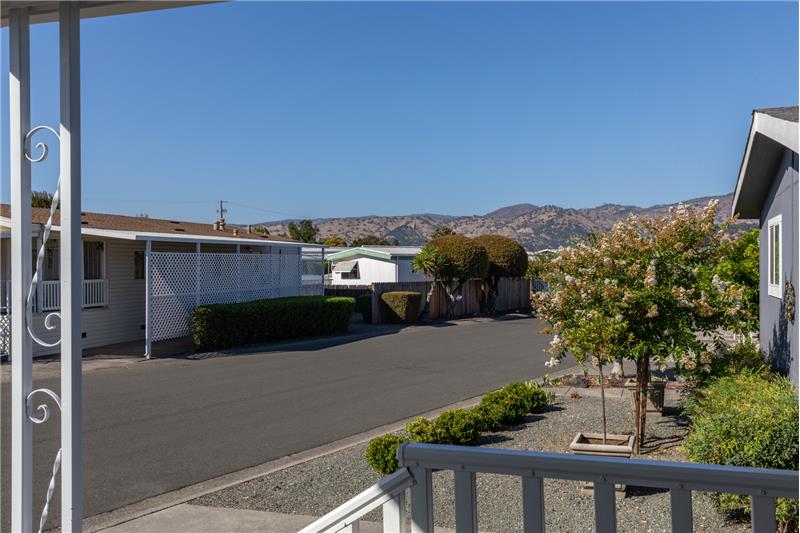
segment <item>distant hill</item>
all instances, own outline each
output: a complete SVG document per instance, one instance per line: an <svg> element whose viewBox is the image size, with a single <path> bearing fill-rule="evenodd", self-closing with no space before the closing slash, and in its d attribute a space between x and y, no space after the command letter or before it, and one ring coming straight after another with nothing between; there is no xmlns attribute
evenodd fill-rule
<svg viewBox="0 0 800 533"><path fill-rule="evenodd" d="M471 236L486 234L501 234L515 239L530 251L571 244L593 232L607 231L618 221L632 214L647 216L664 216L672 204L665 204L646 207L612 204L604 204L598 207L577 209L560 207L552 205L539 206L527 203L499 208L485 215L455 216L428 214L393 216L379 216L315 219L314 224L320 228L320 236L337 235L350 242L365 235L375 235L386 238L393 237L402 245L420 245L425 243L436 228L447 224L458 233ZM705 206L712 199L719 199L719 221L724 220L730 212L733 194L721 196L701 197L682 203L699 207ZM274 234L286 233L288 220L262 223ZM737 222L735 230L747 229L755 225L751 222Z"/></svg>

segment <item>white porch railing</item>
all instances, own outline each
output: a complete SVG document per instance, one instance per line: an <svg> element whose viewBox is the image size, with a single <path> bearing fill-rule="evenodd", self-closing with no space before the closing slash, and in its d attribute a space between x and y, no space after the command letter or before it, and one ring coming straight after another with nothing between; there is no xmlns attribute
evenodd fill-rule
<svg viewBox="0 0 800 533"><path fill-rule="evenodd" d="M523 527L525 532L545 532L544 491L544 478L589 481L594 483L595 531L605 533L616 532L615 484L668 489L670 493L672 532L692 532L692 490L742 494L751 496L752 528L753 533L772 532L776 531L775 498L798 498L799 472L753 468L544 453L497 449L406 443L398 448L399 471L389 476L303 529L300 533L317 533L343 531L356 532L359 526L359 519L374 509L383 507L383 532L405 533L408 528L405 501L405 490L410 487L411 507L410 525L412 533L433 533L432 472L439 470L452 470L454 474L456 532L477 532L476 472L517 476L522 479Z"/></svg>
<svg viewBox="0 0 800 533"><path fill-rule="evenodd" d="M33 310L36 312L46 312L60 310L60 281L56 280L46 280L41 282L39 292L34 300ZM83 280L82 301L83 308L98 307L107 305L107 280L103 279ZM11 286L11 281L4 281L2 289L2 303L0 303L0 309L10 313L11 310L10 302Z"/></svg>

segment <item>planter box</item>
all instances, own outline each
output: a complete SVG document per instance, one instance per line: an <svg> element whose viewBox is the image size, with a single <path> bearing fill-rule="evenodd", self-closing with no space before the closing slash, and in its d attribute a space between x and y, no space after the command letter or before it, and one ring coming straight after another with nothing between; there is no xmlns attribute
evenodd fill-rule
<svg viewBox="0 0 800 533"><path fill-rule="evenodd" d="M647 412L659 413L663 413L665 390L667 382L664 380L650 381L648 385ZM635 413L636 407L636 380L631 378L625 382L625 387L630 392L632 409Z"/></svg>
<svg viewBox="0 0 800 533"><path fill-rule="evenodd" d="M635 441L635 436L631 435L611 434L606 434L606 444L603 444L603 437L602 433L578 433L570 445L570 449L574 454L630 458L633 452L633 448ZM581 482L581 493L587 495L593 495L593 482ZM617 499L621 499L625 497L626 485L622 484L615 484L615 494Z"/></svg>

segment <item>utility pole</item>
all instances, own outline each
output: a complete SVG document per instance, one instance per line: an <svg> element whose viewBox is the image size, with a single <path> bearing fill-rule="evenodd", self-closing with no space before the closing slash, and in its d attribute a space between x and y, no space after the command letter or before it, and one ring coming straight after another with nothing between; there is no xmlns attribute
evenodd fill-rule
<svg viewBox="0 0 800 533"><path fill-rule="evenodd" d="M224 204L227 201L221 200L219 202L218 212L219 214L219 221L224 223L225 217L226 212L227 214L227 209L224 208Z"/></svg>

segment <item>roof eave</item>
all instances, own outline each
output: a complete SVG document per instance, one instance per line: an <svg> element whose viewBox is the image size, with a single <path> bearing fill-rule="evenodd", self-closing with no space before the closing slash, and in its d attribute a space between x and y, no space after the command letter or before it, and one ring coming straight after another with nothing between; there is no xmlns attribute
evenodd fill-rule
<svg viewBox="0 0 800 533"><path fill-rule="evenodd" d="M80 10L81 18L93 18L136 13L182 7L186 7L220 2L226 0L193 0L149 1L86 1L80 2L81 6ZM0 26L4 27L8 26L9 13L11 9L24 8L29 8L29 19L31 24L53 22L58 20L58 1L29 1L5 0L0 8Z"/></svg>
<svg viewBox="0 0 800 533"><path fill-rule="evenodd" d="M744 154L742 160L734 194L731 211L732 216L736 215L744 219L760 219L761 207L769 189L768 184L753 188L757 190L756 197L751 194L744 195L742 191L750 180L764 179L759 172L766 164L758 158L773 156L773 150L765 150L762 138L782 147L787 148L797 153L799 141L798 126L796 122L779 118L763 113L755 111L753 117Z"/></svg>

